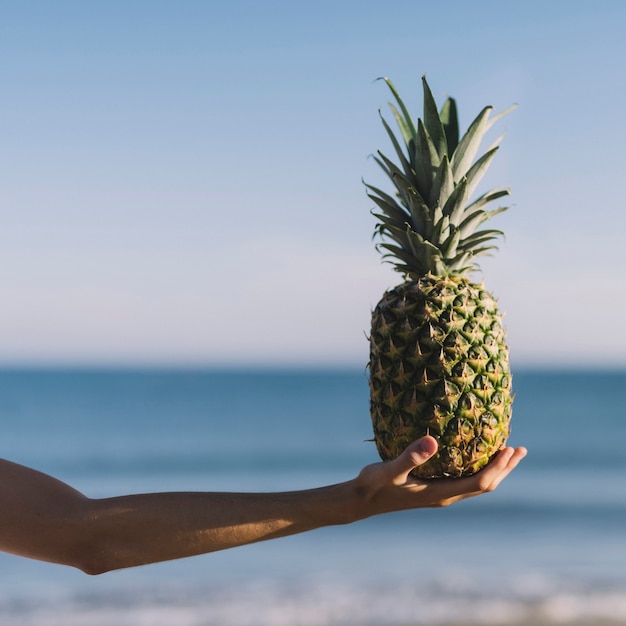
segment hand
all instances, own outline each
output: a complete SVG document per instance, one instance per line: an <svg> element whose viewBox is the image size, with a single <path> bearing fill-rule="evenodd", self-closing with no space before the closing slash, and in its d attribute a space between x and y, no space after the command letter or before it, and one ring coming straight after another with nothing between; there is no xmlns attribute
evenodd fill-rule
<svg viewBox="0 0 626 626"><path fill-rule="evenodd" d="M400 456L391 461L378 463L365 467L355 481L355 487L363 503L363 517L399 510L429 507L443 507L467 498L493 491L516 466L527 453L526 449L522 447L517 448L507 447L501 450L485 468L473 475L461 478L443 478L427 480L415 479L409 475L412 470L425 462L437 452L437 442L433 437L425 436L409 445Z"/></svg>

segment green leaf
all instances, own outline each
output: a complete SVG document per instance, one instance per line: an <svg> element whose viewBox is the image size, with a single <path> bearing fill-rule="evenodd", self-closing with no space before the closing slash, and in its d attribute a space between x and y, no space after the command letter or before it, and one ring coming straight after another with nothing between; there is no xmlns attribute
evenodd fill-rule
<svg viewBox="0 0 626 626"><path fill-rule="evenodd" d="M381 167L385 171L396 188L401 198L408 207L408 196L417 193L417 191L412 181L408 179L408 178L402 170L398 168L396 164L381 153L379 153ZM375 157L378 163L379 159Z"/></svg>
<svg viewBox="0 0 626 626"><path fill-rule="evenodd" d="M482 209L476 209L466 216L458 227L462 230L462 238L466 238L472 234L478 226L494 216L507 210L510 207L500 207L491 211L486 211Z"/></svg>
<svg viewBox="0 0 626 626"><path fill-rule="evenodd" d="M447 156L452 155L458 144L459 138L459 130L457 109L455 100L452 98L448 98L444 103L439 115L443 126L447 142Z"/></svg>
<svg viewBox="0 0 626 626"><path fill-rule="evenodd" d="M382 159L375 155L371 155L374 160L380 167L387 176L391 179L392 179L392 173Z"/></svg>
<svg viewBox="0 0 626 626"><path fill-rule="evenodd" d="M411 194L406 197L407 206L402 207L395 199L381 190L371 185L365 184L367 188L379 196L378 201L373 194L367 194L387 213L381 202L386 203L385 206L396 208L389 211L397 210L403 213L405 221L410 222L414 230L423 234L426 222L430 221L429 210L424 201L416 190L412 189Z"/></svg>
<svg viewBox="0 0 626 626"><path fill-rule="evenodd" d="M412 181L407 178L394 164L381 154L382 158L391 171L391 179L398 192L399 197L404 207L408 210L411 217L411 221L417 230L423 231L427 236L430 232L429 225L432 221L430 217L430 212L423 199L415 187Z"/></svg>
<svg viewBox="0 0 626 626"><path fill-rule="evenodd" d="M407 224L404 224L400 227L387 227L380 233L385 237L394 241L401 246L403 250L407 251L407 250L414 254L408 233L411 231L407 228Z"/></svg>
<svg viewBox="0 0 626 626"><path fill-rule="evenodd" d="M444 155L436 174L430 191L429 202L429 206L439 206L443 207L454 190L454 182L451 168L450 167L447 155Z"/></svg>
<svg viewBox="0 0 626 626"><path fill-rule="evenodd" d="M503 111L491 118L489 122L489 128L499 120L509 113L517 108L518 106L519 105L515 104L509 107Z"/></svg>
<svg viewBox="0 0 626 626"><path fill-rule="evenodd" d="M446 134L439 113L438 108L425 76L422 79L424 103L424 112L423 116L424 124L440 159L447 155L447 151L448 147L447 143Z"/></svg>
<svg viewBox="0 0 626 626"><path fill-rule="evenodd" d="M517 105L513 105L502 112L490 118L493 107L489 106L485 107L474 120L460 141L458 146L454 154L451 159L451 164L456 178L465 174L471 165L476 155L485 134L493 125L497 121L517 107ZM498 144L499 139L494 143Z"/></svg>
<svg viewBox="0 0 626 626"><path fill-rule="evenodd" d="M428 259L429 267L429 271L436 276L444 276L448 274L448 269L446 263L444 263L442 258L440 254L434 254Z"/></svg>
<svg viewBox="0 0 626 626"><path fill-rule="evenodd" d="M391 213L395 214L397 213L404 215L407 220L409 216L407 213L406 208L401 206L395 199L381 190L373 186L366 184L366 187L373 193L367 193L368 197L375 201L380 208L387 213ZM388 207L389 211L385 208Z"/></svg>
<svg viewBox="0 0 626 626"><path fill-rule="evenodd" d="M466 204L470 193L466 178L463 178L457 185L443 208L443 213L449 216L450 222L454 227L458 227L464 213Z"/></svg>
<svg viewBox="0 0 626 626"><path fill-rule="evenodd" d="M409 207L412 220L411 220L413 229L421 234L425 234L428 224L432 223L430 212L427 206L417 192L414 197L410 198L410 205Z"/></svg>
<svg viewBox="0 0 626 626"><path fill-rule="evenodd" d="M502 197L510 195L510 191L508 188L500 187L486 192L466 207L465 214L466 216L470 216L475 210L478 210L489 203ZM506 211L506 208L501 209Z"/></svg>
<svg viewBox="0 0 626 626"><path fill-rule="evenodd" d="M487 246L480 248L472 250L472 255L474 258L480 256L491 256L490 253L491 251L498 250L498 247L494 245L495 246Z"/></svg>
<svg viewBox="0 0 626 626"><path fill-rule="evenodd" d="M439 156L433 143L422 121L418 119L418 136L416 146L414 162L418 187L421 191L423 196L429 197L433 180L440 163Z"/></svg>
<svg viewBox="0 0 626 626"><path fill-rule="evenodd" d="M404 119L401 115L397 108L391 103L387 104L391 110L404 142L408 146L414 146L415 142L415 137L412 133L412 128L407 127L406 123ZM381 112L379 109L379 115L383 117Z"/></svg>
<svg viewBox="0 0 626 626"><path fill-rule="evenodd" d="M371 213L374 217L378 219L380 223L376 227L387 227L389 226L400 227L407 223L406 220L402 219L399 215L391 215L387 213L383 214L377 213L372 209Z"/></svg>
<svg viewBox="0 0 626 626"><path fill-rule="evenodd" d="M492 229L488 230L478 231L469 237L461 240L458 246L459 250L465 251L466 250L470 251L487 242L498 238L504 235L503 231Z"/></svg>
<svg viewBox="0 0 626 626"><path fill-rule="evenodd" d="M386 77L382 77L377 80L382 80L385 82L392 93L403 115L399 114L393 105L390 105L395 115L406 143L408 144L411 139L415 140L416 136L416 130L411 115L396 89L391 80Z"/></svg>
<svg viewBox="0 0 626 626"><path fill-rule="evenodd" d="M500 145L500 144L505 136L505 133L502 133L488 148L486 151L487 152Z"/></svg>
<svg viewBox="0 0 626 626"><path fill-rule="evenodd" d="M490 210L492 211L487 211L488 217L488 219L490 219L496 215L506 211L511 207L500 207L496 209Z"/></svg>
<svg viewBox="0 0 626 626"><path fill-rule="evenodd" d="M408 161L402 148L394 134L384 118L383 118L381 114L381 120L384 127L396 152L401 165L407 175L409 175L414 171L411 165Z"/></svg>
<svg viewBox="0 0 626 626"><path fill-rule="evenodd" d="M410 267L415 267L418 260L410 253L405 250L401 247L392 244L382 243L376 247L389 251L381 256L383 259L387 259L391 258L400 260Z"/></svg>
<svg viewBox="0 0 626 626"><path fill-rule="evenodd" d="M475 264L471 263L473 256L471 252L464 251L456 255L452 260L448 260L448 265L450 269L457 273L461 274L466 272L471 271L475 268Z"/></svg>
<svg viewBox="0 0 626 626"><path fill-rule="evenodd" d="M443 258L447 259L452 258L457 254L457 248L459 244L461 235L460 231L455 228L448 238L443 244L441 249Z"/></svg>
<svg viewBox="0 0 626 626"><path fill-rule="evenodd" d="M474 213L470 216L464 219L458 226L458 227L461 232L461 236L464 241L469 236L475 231L477 227L489 218L488 212L481 210Z"/></svg>
<svg viewBox="0 0 626 626"><path fill-rule="evenodd" d="M434 221L434 226L432 235L429 239L437 246L446 239L447 239L450 233L450 220L448 216L442 214L440 219Z"/></svg>
<svg viewBox="0 0 626 626"><path fill-rule="evenodd" d="M471 166L466 175L468 183L468 196L471 195L484 176L491 162L499 148L496 146L484 154Z"/></svg>
<svg viewBox="0 0 626 626"><path fill-rule="evenodd" d="M471 165L477 153L484 135L488 127L488 119L493 107L487 105L477 116L461 139L454 153L451 158L451 164L456 180L460 179L467 171Z"/></svg>
<svg viewBox="0 0 626 626"><path fill-rule="evenodd" d="M485 107L474 120L464 135L460 136L456 101L448 97L439 112L427 81L423 76L423 117L412 118L405 104L390 80L383 78L393 97L389 106L399 130L393 129L380 112L381 121L395 152L393 161L379 151L373 158L392 183L393 191L388 193L366 184L367 194L376 206L371 212L377 221L373 233L384 240L377 245L385 261L391 263L396 270L412 277L431 272L444 275L452 271L460 274L478 268L472 259L498 248L493 243L503 233L495 229L478 230L483 223L508 208L486 209L489 204L510 193L503 187L490 190L469 202L495 156L502 135L485 151L480 151L482 139L493 124L515 107L493 116L493 107Z"/></svg>
<svg viewBox="0 0 626 626"><path fill-rule="evenodd" d="M411 253L415 259L420 259L423 255L423 238L416 233L407 228L406 237L409 249Z"/></svg>

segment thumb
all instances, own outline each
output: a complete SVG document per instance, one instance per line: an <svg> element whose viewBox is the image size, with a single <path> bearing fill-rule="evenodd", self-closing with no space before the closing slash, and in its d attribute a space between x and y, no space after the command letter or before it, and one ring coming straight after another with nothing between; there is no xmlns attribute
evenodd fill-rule
<svg viewBox="0 0 626 626"><path fill-rule="evenodd" d="M411 444L392 462L398 477L405 480L413 469L423 464L437 452L438 446L436 439L431 436L424 436Z"/></svg>

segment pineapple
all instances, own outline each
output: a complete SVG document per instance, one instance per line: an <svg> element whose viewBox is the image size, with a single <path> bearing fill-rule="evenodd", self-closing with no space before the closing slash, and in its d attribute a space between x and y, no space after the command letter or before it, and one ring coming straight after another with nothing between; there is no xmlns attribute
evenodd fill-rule
<svg viewBox="0 0 626 626"><path fill-rule="evenodd" d="M414 122L390 79L384 78L397 104L389 104L400 132L397 138L381 114L381 119L396 154L395 162L378 152L374 159L393 183L393 195L366 183L368 195L377 205L375 234L382 238L377 247L403 276L405 282L385 293L372 314L369 369L371 415L377 449L383 461L397 457L410 442L428 433L438 440L438 453L413 472L418 478L457 477L472 474L482 468L507 441L512 405L511 378L505 334L495 298L481 284L473 283L469 275L478 268L473 259L494 249L493 240L503 234L500 230L478 229L485 221L509 207L486 210L488 204L509 194L508 188L495 188L472 200L472 195L497 151L500 138L486 152L477 158L482 138L493 123L511 109L492 117L492 107L484 107L460 140L456 103L449 97L439 112L426 78L422 78L424 105L423 119Z"/></svg>

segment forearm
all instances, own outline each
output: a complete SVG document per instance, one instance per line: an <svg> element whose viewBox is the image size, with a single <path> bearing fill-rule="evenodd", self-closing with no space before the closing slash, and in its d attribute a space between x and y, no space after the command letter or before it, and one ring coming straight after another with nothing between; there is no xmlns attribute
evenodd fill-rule
<svg viewBox="0 0 626 626"><path fill-rule="evenodd" d="M358 518L358 496L352 482L310 490L280 493L166 493L130 495L104 499L90 499L53 477L7 461L0 461L0 549L23 556L73 566L92 574L215 551L306 531L323 526L350 522Z"/></svg>
<svg viewBox="0 0 626 626"><path fill-rule="evenodd" d="M351 522L358 518L358 498L351 482L318 489L283 493L168 493L125 496L108 499L86 501L84 528L85 554L91 555L93 562L82 564L82 569L94 573L201 554L303 532L324 526Z"/></svg>

